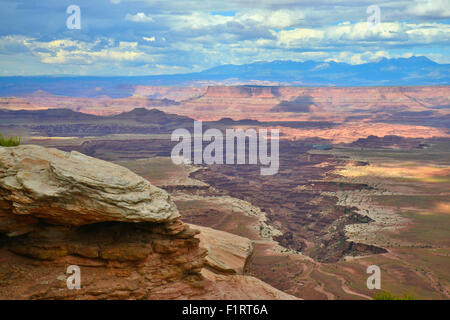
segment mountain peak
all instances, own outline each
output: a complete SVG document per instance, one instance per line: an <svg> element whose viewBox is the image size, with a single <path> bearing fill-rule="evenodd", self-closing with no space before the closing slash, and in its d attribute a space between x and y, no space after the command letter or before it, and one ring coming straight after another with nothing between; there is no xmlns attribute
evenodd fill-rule
<svg viewBox="0 0 450 320"><path fill-rule="evenodd" d="M406 57L392 58L391 59L384 57L382 58L377 62L380 63L398 62L400 61L408 63L421 63L434 64L438 65L437 63L430 59L425 56L410 56L412 57L404 58Z"/></svg>
<svg viewBox="0 0 450 320"><path fill-rule="evenodd" d="M142 107L138 108L135 108L130 111L126 112L123 112L117 115L116 117L123 117L136 116L138 117L152 115L161 115L165 114L164 112L154 108L153 109L149 109Z"/></svg>

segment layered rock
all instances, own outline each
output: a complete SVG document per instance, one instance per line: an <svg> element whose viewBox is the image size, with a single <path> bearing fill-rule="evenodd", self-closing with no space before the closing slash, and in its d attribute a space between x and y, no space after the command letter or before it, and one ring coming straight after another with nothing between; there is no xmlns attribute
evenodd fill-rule
<svg viewBox="0 0 450 320"><path fill-rule="evenodd" d="M253 248L252 241L246 238L210 228L194 225L188 225L192 228L198 229L200 232L196 236L200 241L200 246L206 248L208 252L206 259L206 267L202 269L201 274L209 282L207 292L200 297L193 297L193 298L216 299L279 299L286 300L299 299L291 295L285 293L254 277L246 275L248 271L248 265L253 253Z"/></svg>
<svg viewBox="0 0 450 320"><path fill-rule="evenodd" d="M109 221L134 222L167 222L179 217L178 210L165 191L154 186L146 180L127 169L120 166L84 155L75 151L68 153L54 149L48 149L38 146L26 145L13 148L0 148L0 231L7 232L11 235L17 235L29 232L38 221L69 226L79 226L91 223Z"/></svg>
<svg viewBox="0 0 450 320"><path fill-rule="evenodd" d="M226 297L232 299L286 299L293 298L254 278L230 273L242 274L251 251L251 244L249 240L206 228L204 236L198 238L199 232L180 221L178 210L167 193L127 169L74 152L69 153L35 146L20 146L11 148L0 147L0 299L213 299ZM81 289L69 290L66 283L67 276L66 271L69 265L79 265L81 273ZM206 270L204 266L209 266L212 271Z"/></svg>
<svg viewBox="0 0 450 320"><path fill-rule="evenodd" d="M278 87L264 86L209 86L206 91L204 96L207 97L233 98L251 98L249 97L258 98L273 98L278 96Z"/></svg>
<svg viewBox="0 0 450 320"><path fill-rule="evenodd" d="M204 247L208 252L206 259L207 266L212 269L225 274L238 274L242 275L246 272L247 265L253 251L253 246L251 240L243 237L206 227L191 225L190 226L200 231L200 232L197 236L200 240L200 246Z"/></svg>
<svg viewBox="0 0 450 320"><path fill-rule="evenodd" d="M207 280L211 281L210 290L201 298L212 299L218 299L222 300L227 299L233 300L236 299L259 300L299 300L294 296L290 295L273 287L257 278L251 276L237 275L227 275L229 276L214 273L207 269L202 269L202 274Z"/></svg>
<svg viewBox="0 0 450 320"><path fill-rule="evenodd" d="M128 299L151 299L188 298L192 295L201 295L208 291L200 274L204 264L205 250L198 246L199 240L192 237L197 233L179 222L173 223L141 223L135 224L116 222L98 223L76 228L42 225L39 230L23 236L6 239L0 249L0 299L113 299L117 298ZM81 271L81 290L69 290L66 285L66 270L69 265L78 265Z"/></svg>

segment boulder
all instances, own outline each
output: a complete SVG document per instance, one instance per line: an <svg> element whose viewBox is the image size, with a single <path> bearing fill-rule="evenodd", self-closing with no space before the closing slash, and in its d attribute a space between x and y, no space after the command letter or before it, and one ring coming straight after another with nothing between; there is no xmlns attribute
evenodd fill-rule
<svg viewBox="0 0 450 320"><path fill-rule="evenodd" d="M200 246L206 249L208 253L206 257L206 263L208 267L219 273L228 274L235 274L242 275L245 273L248 261L253 251L253 246L250 239L235 235L223 231L217 230L211 228L194 225L190 225L192 228L200 231L197 237L200 241Z"/></svg>
<svg viewBox="0 0 450 320"><path fill-rule="evenodd" d="M74 151L69 153L54 149L50 149L33 145L25 145L11 148L0 147L0 232L5 232L11 235L18 235L28 232L32 229L31 225L39 220L53 224L73 226L79 226L92 223L110 221L133 222L167 222L180 217L179 213L167 192L154 186L148 181L125 168L112 163L90 157Z"/></svg>
<svg viewBox="0 0 450 320"><path fill-rule="evenodd" d="M0 147L0 299L255 299L289 299L294 298L255 278L243 275L252 250L251 240L209 228L185 225L179 218L180 214L167 193L125 168L75 152L67 152L30 145L8 148ZM72 291L66 286L68 265L79 266L81 274L81 289Z"/></svg>

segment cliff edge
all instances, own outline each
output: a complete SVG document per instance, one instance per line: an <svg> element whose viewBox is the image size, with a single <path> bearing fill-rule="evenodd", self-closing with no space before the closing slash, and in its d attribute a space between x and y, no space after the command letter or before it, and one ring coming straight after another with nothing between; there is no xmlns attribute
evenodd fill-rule
<svg viewBox="0 0 450 320"><path fill-rule="evenodd" d="M9 148L0 147L0 299L262 299L291 299L295 298L270 286L255 278L244 275L247 262L252 250L249 240L207 228L201 228L204 236L193 226L186 225L180 219L180 214L168 193L123 167L74 152L67 152L30 145ZM81 288L70 290L66 285L68 265L80 266Z"/></svg>

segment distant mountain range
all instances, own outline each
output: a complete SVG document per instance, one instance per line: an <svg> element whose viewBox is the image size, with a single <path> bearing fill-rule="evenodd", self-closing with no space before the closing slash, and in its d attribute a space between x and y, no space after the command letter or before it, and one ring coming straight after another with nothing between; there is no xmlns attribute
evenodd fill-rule
<svg viewBox="0 0 450 320"><path fill-rule="evenodd" d="M136 108L130 111L108 116L99 116L66 109L22 110L0 110L0 128L11 127L19 127L44 136L77 136L81 137L92 136L98 136L110 134L171 134L176 128L185 128L192 131L194 122L192 118L164 112L157 109ZM295 128L328 128L336 125L330 122L320 121L278 121L262 122L250 119L234 120L230 118L223 118L217 121L206 121L202 124L204 129L213 128L226 128L238 125L259 126L283 126Z"/></svg>
<svg viewBox="0 0 450 320"><path fill-rule="evenodd" d="M122 121L130 121L134 123L139 123L163 125L170 125L175 123L177 125L186 123L191 125L194 120L190 118L174 114L166 113L157 109L136 108L132 110L115 115L107 116L99 116L75 111L68 109L55 109L33 110L0 110L0 125L14 124L47 123L55 123L59 121L67 123L78 123L86 121L109 121L109 122L117 120Z"/></svg>
<svg viewBox="0 0 450 320"><path fill-rule="evenodd" d="M424 85L450 85L450 64L439 64L421 56L414 56L409 58L383 59L377 62L354 65L344 63L308 61L304 62L284 61L260 62L241 65L224 65L212 68L201 72L184 74L149 76L127 76L105 77L77 76L28 76L0 77L0 96L7 96L27 95L39 90L66 96L79 96L92 97L105 95L115 98L133 95L136 85L159 86L191 86L211 84L263 84L268 82L272 84L302 86L401 86Z"/></svg>
<svg viewBox="0 0 450 320"><path fill-rule="evenodd" d="M65 109L29 110L0 110L0 127L5 126L14 126L46 136L99 136L111 134L170 134L176 129L182 127L190 129L193 125L194 120L188 117L163 112L156 109L135 108L133 110L110 116L98 116Z"/></svg>

